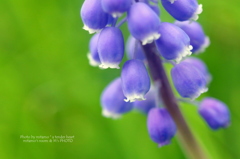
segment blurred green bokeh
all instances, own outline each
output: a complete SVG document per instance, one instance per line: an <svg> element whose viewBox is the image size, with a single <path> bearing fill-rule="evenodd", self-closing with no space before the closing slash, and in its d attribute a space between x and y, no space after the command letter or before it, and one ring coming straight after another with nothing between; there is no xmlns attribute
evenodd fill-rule
<svg viewBox="0 0 240 159"><path fill-rule="evenodd" d="M102 117L99 99L101 92L108 83L120 74L120 70L102 70L89 66L86 56L88 49L88 43L91 36L82 29L83 24L79 16L79 10L84 0L73 0L69 1L59 0L0 0L0 7L0 125L0 159L9 159L77 158L86 159L107 158L120 159L149 159L162 158L185 159L184 155L175 137L171 145L159 149L156 144L151 141L147 133L145 116L135 112L124 115L120 120L107 119ZM226 0L218 1L198 0L203 4L204 10L199 19L203 26L206 33L211 38L211 46L200 57L206 62L213 77L209 90L204 96L212 96L220 99L228 105L232 115L232 124L228 129L212 132L198 115L195 107L186 104L181 107L188 123L208 154L214 159L240 159L240 113L239 108L240 96L240 6L237 0L231 2ZM63 135L74 136L74 141L70 143L25 143L19 135ZM172 18L162 9L161 21L172 21ZM122 27L126 38L128 34L126 24Z"/></svg>

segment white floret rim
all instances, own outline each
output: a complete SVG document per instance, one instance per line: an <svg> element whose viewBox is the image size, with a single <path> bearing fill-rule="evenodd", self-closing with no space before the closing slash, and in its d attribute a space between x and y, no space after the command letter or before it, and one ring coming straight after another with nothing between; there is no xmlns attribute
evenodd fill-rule
<svg viewBox="0 0 240 159"><path fill-rule="evenodd" d="M206 49L210 44L210 40L208 36L206 36L204 42L200 47L195 53L196 54L198 54L204 52Z"/></svg>
<svg viewBox="0 0 240 159"><path fill-rule="evenodd" d="M102 115L105 117L115 119L117 119L121 117L121 114L116 113L108 111L109 110L103 109L102 111Z"/></svg>
<svg viewBox="0 0 240 159"><path fill-rule="evenodd" d="M99 66L100 68L105 69L109 68L116 69L120 69L119 64L117 63L101 63Z"/></svg>
<svg viewBox="0 0 240 159"><path fill-rule="evenodd" d="M198 7L193 15L190 19L190 20L197 21L199 17L199 13L200 15L203 11L202 4L199 4Z"/></svg>
<svg viewBox="0 0 240 159"><path fill-rule="evenodd" d="M193 49L192 45L187 45L189 46L184 47L183 51L180 52L178 56L175 60L176 63L178 64L184 57L189 56L192 54L191 50Z"/></svg>
<svg viewBox="0 0 240 159"><path fill-rule="evenodd" d="M113 16L111 17L116 18L121 17L123 13L118 12L114 12L110 14Z"/></svg>
<svg viewBox="0 0 240 159"><path fill-rule="evenodd" d="M101 29L93 29L89 27L86 25L85 26L84 24L83 29L89 32L89 34L91 34L96 33L101 31Z"/></svg>
<svg viewBox="0 0 240 159"><path fill-rule="evenodd" d="M192 101L199 97L202 93L204 93L208 91L208 88L204 87L200 89L190 98Z"/></svg>
<svg viewBox="0 0 240 159"><path fill-rule="evenodd" d="M147 36L143 39L140 41L142 41L142 45L145 45L151 43L155 40L159 39L161 35L162 34L157 33L153 33Z"/></svg>
<svg viewBox="0 0 240 159"><path fill-rule="evenodd" d="M89 61L89 63L90 65L95 67L100 65L100 63L98 61L94 60L90 52L89 54L88 52L87 57Z"/></svg>
<svg viewBox="0 0 240 159"><path fill-rule="evenodd" d="M172 4L176 1L178 0L170 0L168 1Z"/></svg>
<svg viewBox="0 0 240 159"><path fill-rule="evenodd" d="M146 98L144 98L144 95L140 94L141 95L137 94L131 94L133 95L129 95L126 97L127 98L123 100L126 102L132 102L146 100Z"/></svg>

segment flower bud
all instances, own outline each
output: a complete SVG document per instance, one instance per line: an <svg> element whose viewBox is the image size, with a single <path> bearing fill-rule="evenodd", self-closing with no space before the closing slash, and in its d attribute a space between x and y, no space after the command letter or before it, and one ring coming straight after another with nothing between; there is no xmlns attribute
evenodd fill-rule
<svg viewBox="0 0 240 159"><path fill-rule="evenodd" d="M156 39L156 43L161 55L166 59L169 60L174 60L178 63L180 62L182 58L188 55L191 55L191 51L192 47L190 44L190 40L187 34L181 29L175 25L170 23L164 22L160 24L159 31L160 35L161 33L161 39L160 37L157 41Z"/></svg>
<svg viewBox="0 0 240 159"><path fill-rule="evenodd" d="M142 2L138 2L138 3L133 4L130 9L127 16L128 20L128 27L131 34L136 39L141 41L143 45L150 43L160 37L160 35L158 32L160 24L160 20L157 15L147 4Z"/></svg>
<svg viewBox="0 0 240 159"><path fill-rule="evenodd" d="M108 85L103 92L101 96L101 103L103 111L102 112L103 116L113 118L118 118L123 114L128 112L132 110L133 106L133 103L127 102L124 101L124 96L122 90L121 83L121 79L119 78L117 78Z"/></svg>
<svg viewBox="0 0 240 159"><path fill-rule="evenodd" d="M88 53L88 56L87 54L89 61L90 65L95 66L99 66L101 62L99 58L97 47L99 35L99 33L98 33L94 35L93 35L90 41L89 46L90 53Z"/></svg>
<svg viewBox="0 0 240 159"><path fill-rule="evenodd" d="M210 82L212 78L209 72L205 63L201 60L197 58L191 57L187 58L182 62L186 62L197 68L201 73L202 71L203 76L204 75L207 82L207 83L211 83Z"/></svg>
<svg viewBox="0 0 240 159"><path fill-rule="evenodd" d="M197 22L191 22L189 21L181 22L178 21L174 23L186 32L190 39L190 43L193 47L193 48L192 52L197 54L198 53L204 52L207 47L209 46L210 42L209 38L206 36L203 30L201 25Z"/></svg>
<svg viewBox="0 0 240 159"><path fill-rule="evenodd" d="M230 122L230 113L226 105L222 102L216 99L212 98L205 98L201 103L198 109L199 114L201 115L210 127L211 128L214 130L216 130L220 128L225 128L229 126Z"/></svg>
<svg viewBox="0 0 240 159"><path fill-rule="evenodd" d="M99 67L106 69L107 68L115 68L119 69L119 65L124 55L124 41L122 33L120 29L115 27L105 27L101 32L99 36L98 47L98 51L101 63L101 64Z"/></svg>
<svg viewBox="0 0 240 159"><path fill-rule="evenodd" d="M194 20L196 21L198 19L198 15L202 13L202 7L201 3L199 6L197 0L162 0L162 4L163 6L171 16L172 16L177 20L179 21Z"/></svg>
<svg viewBox="0 0 240 159"><path fill-rule="evenodd" d="M128 101L133 102L136 100L145 100L144 95L149 91L150 87L150 79L147 71L145 66L144 66L143 62L139 60L134 59L132 60L128 60L124 65L121 73L122 85L123 92L126 98L125 101L128 102Z"/></svg>
<svg viewBox="0 0 240 159"><path fill-rule="evenodd" d="M173 138L176 133L176 131L177 129L175 124L167 110L164 108L154 108L149 111L147 121L148 132L152 140L157 143L159 147L170 144L170 140Z"/></svg>
<svg viewBox="0 0 240 159"><path fill-rule="evenodd" d="M83 20L84 25L83 29L89 31L90 34L94 33L99 31L107 25L108 19L108 14L103 11L101 5L101 1L99 0L85 0L83 4L80 12L82 20Z"/></svg>
<svg viewBox="0 0 240 159"><path fill-rule="evenodd" d="M155 92L154 88L151 88L147 94L146 95L146 100L140 101L135 101L134 104L134 108L138 110L143 113L148 114L149 111L153 108L157 106L156 95L156 90Z"/></svg>
<svg viewBox="0 0 240 159"><path fill-rule="evenodd" d="M208 90L206 86L207 82L206 83L206 79L201 71L200 71L195 67L194 67L189 63L183 61L183 62L180 63L174 66L171 71L171 74L173 82L174 85L179 94L184 98L190 98L193 100L199 96L201 94L207 91Z"/></svg>
<svg viewBox="0 0 240 159"><path fill-rule="evenodd" d="M140 42L130 35L127 41L126 47L126 51L128 59L134 59L145 60L145 56L141 46Z"/></svg>
<svg viewBox="0 0 240 159"><path fill-rule="evenodd" d="M112 15L114 18L119 17L130 8L132 1L133 0L101 0L102 4L102 7L104 11Z"/></svg>

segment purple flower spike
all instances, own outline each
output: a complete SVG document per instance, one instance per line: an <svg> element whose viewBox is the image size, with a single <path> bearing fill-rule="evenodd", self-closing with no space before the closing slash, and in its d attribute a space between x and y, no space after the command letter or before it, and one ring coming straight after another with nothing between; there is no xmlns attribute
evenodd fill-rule
<svg viewBox="0 0 240 159"><path fill-rule="evenodd" d="M135 59L144 60L146 59L144 53L140 44L140 42L130 35L127 41L126 47L126 51L128 59Z"/></svg>
<svg viewBox="0 0 240 159"><path fill-rule="evenodd" d="M168 13L176 19L176 20L181 21L192 20L196 21L198 19L198 15L202 13L202 7L201 3L199 6L197 0L162 0L162 4L164 8L168 11Z"/></svg>
<svg viewBox="0 0 240 159"><path fill-rule="evenodd" d="M142 2L138 2L138 3L133 4L130 9L127 16L128 20L128 27L131 34L136 39L141 41L143 45L150 43L160 38L160 34L158 32L160 24L160 20L157 15L147 4Z"/></svg>
<svg viewBox="0 0 240 159"><path fill-rule="evenodd" d="M140 101L135 101L134 104L134 108L138 110L143 113L148 114L148 113L151 109L156 107L157 106L156 95L157 97L156 93L157 93L154 88L151 88L149 92L146 95L146 100Z"/></svg>
<svg viewBox="0 0 240 159"><path fill-rule="evenodd" d="M173 120L168 112L165 108L152 108L148 114L148 117L147 122L148 132L152 140L157 143L159 147L170 144L171 139L173 138L176 133L177 129L175 124Z"/></svg>
<svg viewBox="0 0 240 159"><path fill-rule="evenodd" d="M202 71L203 76L204 75L207 82L207 83L211 83L210 82L212 78L212 77L209 72L205 63L201 60L197 58L191 57L187 58L182 62L186 62L197 68L201 73Z"/></svg>
<svg viewBox="0 0 240 159"><path fill-rule="evenodd" d="M192 46L190 44L190 40L187 34L181 29L175 25L170 23L164 22L160 24L159 31L160 35L161 33L161 39L160 37L157 41L156 39L156 43L161 55L166 59L169 60L174 60L178 63L180 62L182 58L186 56L191 55Z"/></svg>
<svg viewBox="0 0 240 159"><path fill-rule="evenodd" d="M114 18L119 17L125 12L129 9L132 3L132 0L101 0L102 4L102 7L104 11L112 15Z"/></svg>
<svg viewBox="0 0 240 159"><path fill-rule="evenodd" d="M229 126L230 124L230 113L226 105L220 101L216 99L212 98L205 98L201 103L198 109L199 114L201 115L210 127L211 128L214 130L216 130L220 128L225 128Z"/></svg>
<svg viewBox="0 0 240 159"><path fill-rule="evenodd" d="M115 68L119 69L119 65L124 55L124 41L122 33L120 29L115 27L107 27L103 29L100 34L98 44L98 51L101 63L100 67L104 69L109 68Z"/></svg>
<svg viewBox="0 0 240 159"><path fill-rule="evenodd" d="M178 63L180 64L175 65L171 71L171 74L173 82L174 85L179 94L184 98L189 98L193 100L208 90L206 86L207 82L206 83L206 79L201 71L200 71L195 67L194 67L189 63L182 61L184 62Z"/></svg>
<svg viewBox="0 0 240 159"><path fill-rule="evenodd" d="M98 66L102 63L101 62L99 58L97 47L99 35L99 33L96 34L91 38L89 46L90 53L88 53L87 57L88 57L90 65L94 66Z"/></svg>
<svg viewBox="0 0 240 159"><path fill-rule="evenodd" d="M199 53L204 52L206 48L210 45L210 42L209 37L206 36L203 30L201 25L197 22L191 21L193 22L189 21L181 22L178 21L174 23L186 32L190 39L190 43L193 47L193 48L192 52L196 54Z"/></svg>
<svg viewBox="0 0 240 159"><path fill-rule="evenodd" d="M136 100L145 100L144 95L149 91L150 87L150 79L147 71L145 66L142 61L134 59L132 60L128 60L124 65L121 73L122 85L123 92L126 98L125 101L128 102L128 101L133 102Z"/></svg>
<svg viewBox="0 0 240 159"><path fill-rule="evenodd" d="M85 0L83 4L80 12L82 20L83 20L84 25L83 29L89 31L90 34L97 32L104 28L107 24L108 20L108 14L103 11L101 5L101 1L99 0Z"/></svg>
<svg viewBox="0 0 240 159"><path fill-rule="evenodd" d="M102 112L103 116L113 118L117 118L121 117L121 115L128 112L132 110L133 107L133 103L125 102L124 100L124 96L122 90L121 83L121 79L119 78L117 78L108 85L103 92L101 98L101 103L103 111Z"/></svg>

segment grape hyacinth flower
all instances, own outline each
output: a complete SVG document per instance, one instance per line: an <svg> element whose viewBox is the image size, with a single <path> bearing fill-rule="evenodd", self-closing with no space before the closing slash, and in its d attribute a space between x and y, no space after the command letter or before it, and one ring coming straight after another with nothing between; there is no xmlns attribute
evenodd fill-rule
<svg viewBox="0 0 240 159"><path fill-rule="evenodd" d="M157 41L156 39L156 43L160 53L165 59L170 60L174 60L178 63L180 62L182 58L186 56L191 55L192 46L190 44L190 40L187 34L181 29L175 25L170 23L164 22L162 22L159 28L159 32L161 35L161 36Z"/></svg>
<svg viewBox="0 0 240 159"><path fill-rule="evenodd" d="M211 74L209 72L205 63L201 60L197 58L191 57L187 58L182 62L184 62L188 63L195 67L204 75L207 82L207 83L211 83L210 82L212 78Z"/></svg>
<svg viewBox="0 0 240 159"><path fill-rule="evenodd" d="M178 134L189 157L196 156L200 159L206 159L208 158L202 150L188 126L179 108L179 102L188 102L192 104L199 105L197 115L200 115L213 130L227 127L230 122L230 112L225 104L213 98L206 98L200 103L194 100L203 93L207 91L207 84L211 81L211 76L204 62L196 58L185 58L193 52L196 54L204 51L209 44L209 39L205 34L200 24L193 21L198 19L198 14L202 13L202 5L198 5L197 0L161 0L163 7L178 21L173 24L161 21L159 17L160 11L158 5L159 0L85 0L81 9L81 17L84 24L84 28L91 33L97 32L92 38L89 45L90 52L88 56L91 65L98 66L101 68L118 68L124 56L124 38L120 29L121 25L127 22L130 36L126 44L126 53L129 59L125 61L121 72L121 76L112 81L104 90L101 97L102 114L107 117L117 118L130 111L134 108L142 112L147 115L147 129L152 140L157 143L160 147L169 144L178 129ZM178 100L175 96L166 73L164 62L172 64L171 75L174 87L181 97ZM120 17L125 11L128 15L120 20L113 17ZM152 81L150 81L149 75L150 73Z"/></svg>
<svg viewBox="0 0 240 159"><path fill-rule="evenodd" d="M103 92L101 98L102 112L103 116L113 118L117 118L121 117L121 115L128 112L132 110L133 106L133 103L127 102L124 101L124 96L122 91L121 82L121 78L117 78L108 85Z"/></svg>
<svg viewBox="0 0 240 159"><path fill-rule="evenodd" d="M151 43L155 40L159 39L160 37L160 35L158 31L159 29L160 24L160 20L157 15L147 4L140 2L133 4L128 12L127 20L128 22L128 27L131 34L136 39L141 41L143 45L146 45L147 43Z"/></svg>
<svg viewBox="0 0 240 159"><path fill-rule="evenodd" d="M210 45L210 41L208 36L206 36L203 30L201 25L197 22L191 21L193 22L188 21L180 22L178 21L174 23L181 28L183 30L184 30L189 37L190 39L190 43L193 47L193 48L192 52L196 54L206 51L204 50Z"/></svg>
<svg viewBox="0 0 240 159"><path fill-rule="evenodd" d="M98 53L97 47L99 35L99 33L96 34L91 38L89 46L90 53L88 53L87 57L88 57L90 65L95 66L99 66L101 63Z"/></svg>
<svg viewBox="0 0 240 159"><path fill-rule="evenodd" d="M220 128L225 128L229 126L230 124L230 114L228 109L226 105L220 101L216 99L212 98L205 98L200 104L198 110L199 113L204 119L210 127L211 129L216 130Z"/></svg>
<svg viewBox="0 0 240 159"><path fill-rule="evenodd" d="M100 34L98 44L98 51L101 63L101 64L99 67L106 69L107 68L115 68L119 69L119 65L124 55L124 41L122 33L120 29L116 27L107 27L103 29Z"/></svg>
<svg viewBox="0 0 240 159"><path fill-rule="evenodd" d="M147 125L149 134L152 140L157 143L159 147L170 144L170 142L173 137L176 133L176 126L173 120L167 110L163 108L153 108L153 110L152 108L148 114L147 123Z"/></svg>
<svg viewBox="0 0 240 159"><path fill-rule="evenodd" d="M82 6L81 11L81 17L84 24L84 25L83 29L89 31L90 34L97 32L104 28L107 24L108 20L108 14L104 12L101 6L101 1L99 0L85 0Z"/></svg>
<svg viewBox="0 0 240 159"><path fill-rule="evenodd" d="M166 9L169 14L177 20L180 21L194 20L195 22L198 18L198 15L202 13L202 7L201 3L199 6L197 0L161 0L162 2L163 7Z"/></svg>
<svg viewBox="0 0 240 159"><path fill-rule="evenodd" d="M157 102L156 95L157 93L153 87L152 87L146 95L146 100L139 101L135 101L134 104L134 108L145 114L149 114L147 113L153 108L157 107Z"/></svg>
<svg viewBox="0 0 240 159"><path fill-rule="evenodd" d="M145 56L139 41L134 38L135 37L130 36L129 37L126 44L126 51L128 59L138 59L143 61L145 60Z"/></svg>
<svg viewBox="0 0 240 159"><path fill-rule="evenodd" d="M183 62L180 63L174 66L171 71L171 75L172 77L173 83L179 94L184 98L189 98L193 100L199 96L201 94L207 91L208 90L206 86L207 82L206 83L206 79L201 71L194 67L189 63L183 61Z"/></svg>
<svg viewBox="0 0 240 159"><path fill-rule="evenodd" d="M120 17L124 12L128 11L128 10L130 7L132 3L132 0L101 0L102 7L104 11L110 14L115 18Z"/></svg>
<svg viewBox="0 0 240 159"><path fill-rule="evenodd" d="M147 71L145 66L143 62L139 60L133 59L134 60L129 60L126 62L125 63L122 69L121 76L122 82L122 86L123 92L126 98L125 101L128 102L128 101L133 102L136 100L145 100L145 94L149 91L150 87L150 79Z"/></svg>

